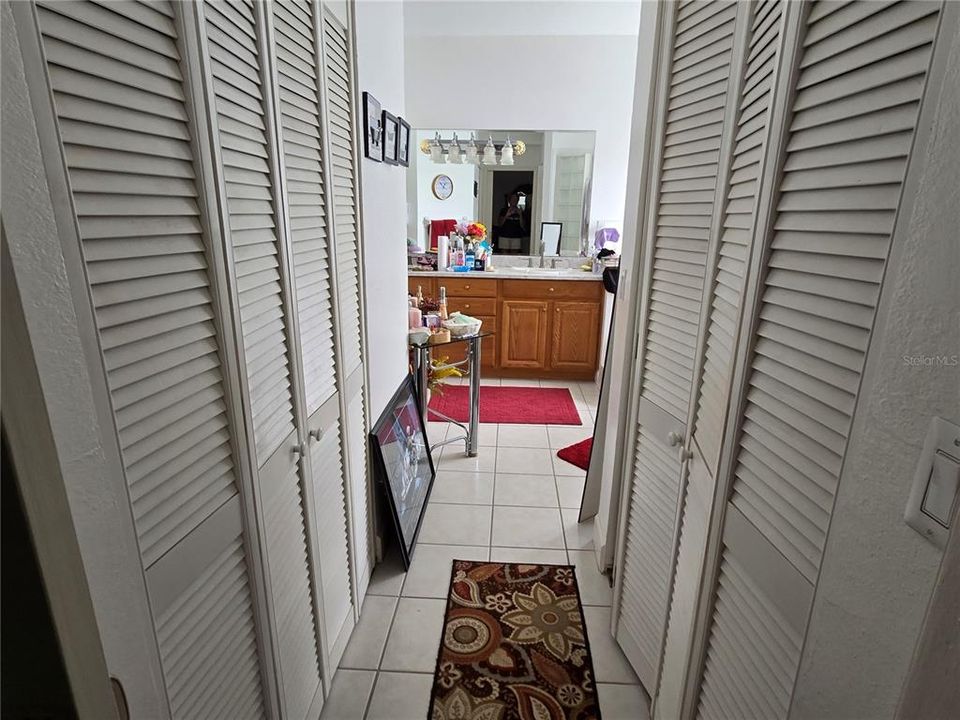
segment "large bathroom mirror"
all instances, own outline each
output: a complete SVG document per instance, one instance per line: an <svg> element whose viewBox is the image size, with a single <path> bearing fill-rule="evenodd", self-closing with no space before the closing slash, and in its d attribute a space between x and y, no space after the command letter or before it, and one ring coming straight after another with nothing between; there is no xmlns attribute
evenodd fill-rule
<svg viewBox="0 0 960 720"><path fill-rule="evenodd" d="M539 255L540 230L543 223L559 223L562 229L554 255L578 255L589 234L590 198L595 142L595 131L538 131L434 128L412 130L410 163L407 172L408 234L411 244L424 250L431 249L431 239L452 221L477 220L487 226L496 253L502 255Z"/></svg>

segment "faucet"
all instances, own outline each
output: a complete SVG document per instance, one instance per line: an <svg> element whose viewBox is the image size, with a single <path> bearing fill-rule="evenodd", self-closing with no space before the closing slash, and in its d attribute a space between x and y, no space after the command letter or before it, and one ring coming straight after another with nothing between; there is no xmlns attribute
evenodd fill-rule
<svg viewBox="0 0 960 720"><path fill-rule="evenodd" d="M539 268L542 269L545 267L545 240L541 239L539 246L539 253L540 259L539 264Z"/></svg>

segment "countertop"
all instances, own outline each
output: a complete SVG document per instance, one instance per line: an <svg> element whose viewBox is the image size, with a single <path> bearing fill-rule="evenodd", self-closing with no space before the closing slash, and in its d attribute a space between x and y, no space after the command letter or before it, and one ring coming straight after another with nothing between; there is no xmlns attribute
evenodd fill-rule
<svg viewBox="0 0 960 720"><path fill-rule="evenodd" d="M602 282L602 275L575 269L526 268L498 267L494 271L453 272L449 271L422 271L408 270L408 277L422 276L427 277L486 279L494 280L501 279L561 280Z"/></svg>

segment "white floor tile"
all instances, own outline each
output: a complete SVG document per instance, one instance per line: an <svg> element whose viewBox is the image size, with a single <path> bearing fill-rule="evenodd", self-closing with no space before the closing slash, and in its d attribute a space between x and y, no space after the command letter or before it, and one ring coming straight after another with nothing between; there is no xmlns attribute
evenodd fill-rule
<svg viewBox="0 0 960 720"><path fill-rule="evenodd" d="M472 457L466 456L463 443L456 443L444 447L439 458L434 457L434 462L437 469L474 472L491 472L495 469L497 450L493 447L480 447L476 456Z"/></svg>
<svg viewBox="0 0 960 720"><path fill-rule="evenodd" d="M426 430L428 442L431 446L445 439L448 431L449 423L445 422L428 421L427 424Z"/></svg>
<svg viewBox="0 0 960 720"><path fill-rule="evenodd" d="M496 489L494 497L494 503L499 506L549 507L554 508L559 507L555 482L553 476L541 475L496 474Z"/></svg>
<svg viewBox="0 0 960 720"><path fill-rule="evenodd" d="M587 472L570 463L555 456L555 453L551 459L553 473L558 476L585 477Z"/></svg>
<svg viewBox="0 0 960 720"><path fill-rule="evenodd" d="M403 597L419 597L448 598L453 559L470 560L487 560L489 551L487 546L440 545L418 544L414 552L412 563L402 590Z"/></svg>
<svg viewBox="0 0 960 720"><path fill-rule="evenodd" d="M565 549L559 509L511 507L494 507L494 514L492 544L498 546Z"/></svg>
<svg viewBox="0 0 960 720"><path fill-rule="evenodd" d="M335 674L330 694L325 700L320 718L324 720L363 720L369 698L376 676L376 672L371 670L353 670L340 668Z"/></svg>
<svg viewBox="0 0 960 720"><path fill-rule="evenodd" d="M423 720L428 717L430 695L433 683L432 667L429 674L384 672L379 673L370 703L367 720Z"/></svg>
<svg viewBox="0 0 960 720"><path fill-rule="evenodd" d="M593 663L597 682L606 682L635 684L640 682L610 632L611 609L607 607L588 606L583 608Z"/></svg>
<svg viewBox="0 0 960 720"><path fill-rule="evenodd" d="M437 503L431 501L428 506L419 535L418 542L423 543L486 546L490 543L491 508L487 506L462 505Z"/></svg>
<svg viewBox="0 0 960 720"><path fill-rule="evenodd" d="M488 505L493 503L494 483L494 473L452 471L441 468L437 473L430 496L432 502L449 503Z"/></svg>
<svg viewBox="0 0 960 720"><path fill-rule="evenodd" d="M578 381L550 379L542 379L539 381L542 388L564 388L571 389L571 391L578 391L579 387Z"/></svg>
<svg viewBox="0 0 960 720"><path fill-rule="evenodd" d="M537 448L549 448L549 442L546 425L500 424L499 431L498 447Z"/></svg>
<svg viewBox="0 0 960 720"><path fill-rule="evenodd" d="M503 387L529 387L540 388L540 381L536 379L518 378L502 378L499 384Z"/></svg>
<svg viewBox="0 0 960 720"><path fill-rule="evenodd" d="M370 669L374 670L378 668L397 601L395 597L367 595L363 603L360 620L354 629L340 662L341 667L355 669Z"/></svg>
<svg viewBox="0 0 960 720"><path fill-rule="evenodd" d="M496 472L500 473L553 475L551 464L551 452L547 449L501 447L497 448Z"/></svg>
<svg viewBox="0 0 960 720"><path fill-rule="evenodd" d="M599 703L604 720L650 720L650 702L641 685L623 685L604 683L598 683L597 688Z"/></svg>
<svg viewBox="0 0 960 720"><path fill-rule="evenodd" d="M596 554L591 550L568 550L569 563L575 566L578 585L583 605L594 605L609 606L612 602L612 589L607 576L600 573L597 567Z"/></svg>
<svg viewBox="0 0 960 720"><path fill-rule="evenodd" d="M567 553L562 550L554 550L523 548L501 547L491 547L490 562L517 563L527 563L561 565L568 564Z"/></svg>
<svg viewBox="0 0 960 720"><path fill-rule="evenodd" d="M556 476L556 482L560 505L561 508L570 508L580 510L585 479L577 476Z"/></svg>
<svg viewBox="0 0 960 720"><path fill-rule="evenodd" d="M446 601L439 599L407 598L400 598L381 664L381 670L388 670L433 673L440 644Z"/></svg>
<svg viewBox="0 0 960 720"><path fill-rule="evenodd" d="M565 537L566 547L573 550L594 549L594 522L592 518L582 523L578 522L579 509L562 509L561 512Z"/></svg>
<svg viewBox="0 0 960 720"><path fill-rule="evenodd" d="M399 551L394 549L390 551L384 559L375 567L366 591L367 595L380 595L399 596L405 573Z"/></svg>
<svg viewBox="0 0 960 720"><path fill-rule="evenodd" d="M549 447L556 450L572 445L592 436L592 428L580 426L548 426Z"/></svg>

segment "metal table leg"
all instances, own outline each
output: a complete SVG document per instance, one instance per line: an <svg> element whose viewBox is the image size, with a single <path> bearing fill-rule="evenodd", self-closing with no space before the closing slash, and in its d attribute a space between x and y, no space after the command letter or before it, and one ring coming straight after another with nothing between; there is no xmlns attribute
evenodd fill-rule
<svg viewBox="0 0 960 720"><path fill-rule="evenodd" d="M429 414L428 409L428 392L430 365L430 348L425 346L417 349L415 354L416 358L417 384L417 390L424 427L426 429Z"/></svg>
<svg viewBox="0 0 960 720"><path fill-rule="evenodd" d="M467 455L472 457L477 455L479 444L479 404L480 382L480 355L481 351L480 338L474 337L468 341L469 375L469 425L467 435Z"/></svg>

